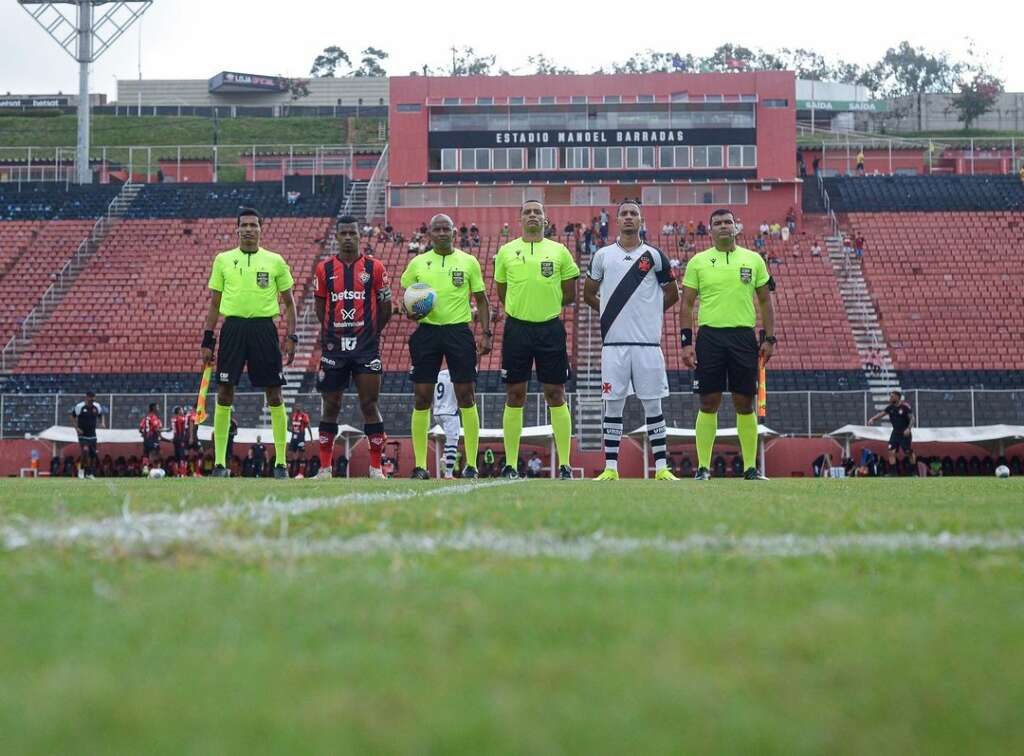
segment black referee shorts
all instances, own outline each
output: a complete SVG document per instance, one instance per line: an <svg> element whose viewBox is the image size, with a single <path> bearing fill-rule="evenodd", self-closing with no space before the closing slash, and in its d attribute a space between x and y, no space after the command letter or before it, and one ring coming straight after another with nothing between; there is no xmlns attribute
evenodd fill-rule
<svg viewBox="0 0 1024 756"><path fill-rule="evenodd" d="M446 362L453 384L476 383L476 342L468 324L434 325L424 323L419 325L409 338L408 342L412 365L410 376L414 383L436 383L442 360Z"/></svg>
<svg viewBox="0 0 1024 756"><path fill-rule="evenodd" d="M904 435L904 431L895 431L894 429L891 433L888 445L889 450L894 451L902 451L906 454L912 454L912 437Z"/></svg>
<svg viewBox="0 0 1024 756"><path fill-rule="evenodd" d="M697 363L693 391L702 395L730 391L735 394L755 396L757 392L759 347L753 329L744 327L720 328L700 326L695 347Z"/></svg>
<svg viewBox="0 0 1024 756"><path fill-rule="evenodd" d="M508 384L528 382L535 363L538 381L543 384L565 385L570 375L570 369L567 351L567 337L563 322L558 318L539 323L524 321L508 316L506 320L502 345L502 357L501 368L503 381Z"/></svg>
<svg viewBox="0 0 1024 756"><path fill-rule="evenodd" d="M243 370L247 368L252 386L261 388L285 386L282 357L276 328L272 318L251 318L227 317L221 327L216 372L218 382L238 386Z"/></svg>

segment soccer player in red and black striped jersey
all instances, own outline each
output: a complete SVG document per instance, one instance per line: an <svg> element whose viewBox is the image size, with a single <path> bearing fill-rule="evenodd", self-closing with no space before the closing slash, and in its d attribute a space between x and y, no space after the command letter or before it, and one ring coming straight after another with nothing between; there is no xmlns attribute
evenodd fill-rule
<svg viewBox="0 0 1024 756"><path fill-rule="evenodd" d="M392 315L390 282L383 263L359 252L359 225L353 216L342 216L337 220L335 232L338 249L336 255L320 262L315 273L314 289L316 313L321 325L322 354L317 386L323 397L323 410L319 430L321 468L316 478L330 478L333 465L333 452L343 391L347 389L351 380L355 382L364 419L364 430L370 445L370 477L382 479L381 457L387 437L378 407L382 369L378 338Z"/></svg>

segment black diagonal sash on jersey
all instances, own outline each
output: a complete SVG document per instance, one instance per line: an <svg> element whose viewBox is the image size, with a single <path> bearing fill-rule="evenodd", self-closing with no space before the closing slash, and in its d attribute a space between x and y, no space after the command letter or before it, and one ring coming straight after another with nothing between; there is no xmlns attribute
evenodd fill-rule
<svg viewBox="0 0 1024 756"><path fill-rule="evenodd" d="M622 278L610 297L600 318L601 333L603 340L616 319L646 276L654 267L654 259L649 250L645 250Z"/></svg>

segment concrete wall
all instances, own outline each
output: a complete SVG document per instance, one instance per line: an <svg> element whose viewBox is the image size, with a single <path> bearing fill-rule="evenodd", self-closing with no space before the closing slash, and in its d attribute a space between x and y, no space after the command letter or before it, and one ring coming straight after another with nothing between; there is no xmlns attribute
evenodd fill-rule
<svg viewBox="0 0 1024 756"><path fill-rule="evenodd" d="M873 131L883 129L890 131L929 131L962 129L964 125L958 118L958 112L952 106L952 94L930 94L923 97L919 121L917 97L900 98L890 101L890 112L886 114L870 115L867 120ZM982 116L971 125L974 129L1024 131L1024 92L1001 94L993 111Z"/></svg>
<svg viewBox="0 0 1024 756"><path fill-rule="evenodd" d="M205 79L189 80L118 80L117 104L135 106L141 89L143 106L166 105L207 106L221 105L256 106L292 105L311 106L356 106L362 97L364 107L386 106L389 98L389 79L373 77L345 77L341 78L318 78L308 79L310 95L293 101L288 93L255 91L251 93L213 94L209 93L209 81Z"/></svg>

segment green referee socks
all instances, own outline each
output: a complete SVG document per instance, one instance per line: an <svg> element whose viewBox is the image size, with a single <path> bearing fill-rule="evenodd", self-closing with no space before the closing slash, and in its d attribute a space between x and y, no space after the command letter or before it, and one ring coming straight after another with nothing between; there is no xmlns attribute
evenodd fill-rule
<svg viewBox="0 0 1024 756"><path fill-rule="evenodd" d="M215 464L227 467L226 459L227 447L232 409L231 405L224 406L218 402L215 409L214 422L215 458Z"/></svg>
<svg viewBox="0 0 1024 756"><path fill-rule="evenodd" d="M570 465L572 425L571 417L567 403L560 406L554 406L549 408L551 423L557 451L559 465Z"/></svg>
<svg viewBox="0 0 1024 756"><path fill-rule="evenodd" d="M465 465L475 468L477 467L477 457L479 440L480 424L477 406L475 404L467 408L460 408L460 412L462 420L465 442L466 460Z"/></svg>
<svg viewBox="0 0 1024 756"><path fill-rule="evenodd" d="M426 470L427 466L428 438L429 431L430 409L418 410L414 409L412 416L412 424L411 429L415 461L415 466Z"/></svg>
<svg viewBox="0 0 1024 756"><path fill-rule="evenodd" d="M523 426L523 407L512 407L505 404L503 416L503 430L506 464L514 469L518 468L519 445Z"/></svg>
<svg viewBox="0 0 1024 756"><path fill-rule="evenodd" d="M718 422L717 413L707 413L699 410L696 422L696 442L698 458L698 468L710 468L713 448L717 432Z"/></svg>
<svg viewBox="0 0 1024 756"><path fill-rule="evenodd" d="M275 449L275 465L287 465L286 454L287 456L287 416L284 404L270 407Z"/></svg>
<svg viewBox="0 0 1024 756"><path fill-rule="evenodd" d="M757 420L756 414L752 412L747 414L737 414L737 432L739 437L744 470L757 467L757 445L758 441Z"/></svg>

